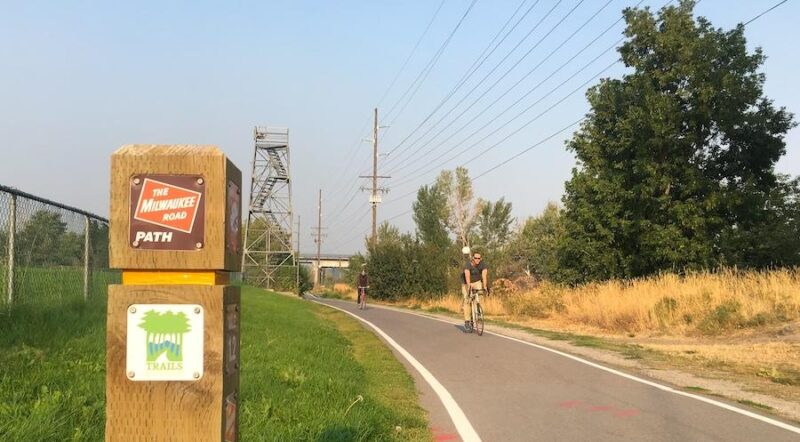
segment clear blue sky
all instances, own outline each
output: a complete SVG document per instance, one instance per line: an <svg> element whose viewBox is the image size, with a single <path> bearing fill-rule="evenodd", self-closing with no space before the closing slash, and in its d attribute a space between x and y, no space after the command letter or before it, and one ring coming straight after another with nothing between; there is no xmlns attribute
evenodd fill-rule
<svg viewBox="0 0 800 442"><path fill-rule="evenodd" d="M381 172L394 176L384 184L392 189L379 209L379 221L408 211L417 187L432 180L438 170L421 174L442 151L473 148L444 164L450 169L489 147L491 152L467 164L473 177L541 140L585 114L584 82L596 83L597 74L618 57L614 51L602 52L622 36L620 22L572 61L563 65L577 52L617 20L631 0L593 0L540 0L514 31L429 122L395 150L459 80L522 2L478 0L414 95L398 101L442 45L472 0L446 0L431 23L441 0L402 2L377 1L167 2L0 2L0 183L104 215L108 213L109 157L120 145L134 143L218 144L244 172L245 187L249 186L253 125L290 127L294 205L302 220L302 252L314 250L309 227L316 224L317 191L323 189L323 225L330 226L323 252L352 252L362 248L362 238L369 230L368 195L356 189L368 183L355 177L370 170L369 128L372 110L377 105L383 118L397 102L393 112L381 120L380 151L395 153L381 159ZM477 196L492 200L503 197L512 202L518 220L538 213L548 201L558 201L575 160L563 147L569 129L474 182ZM768 57L764 67L766 94L781 106L800 113L800 90L797 86L800 2L791 0L747 27L748 46L761 46ZM757 15L776 1L702 0L695 11L725 30ZM794 129L787 138L787 155L778 165L779 172L800 175L800 130ZM464 102L416 144L411 144L464 96ZM541 25L491 74L491 70L541 19ZM405 231L414 229L409 213L391 220ZM519 80L520 84L471 123L466 124ZM495 134L482 139L530 105L530 110ZM550 53L599 10L599 14L547 59ZM532 93L504 114L500 113L538 84ZM616 64L602 76L618 76L624 71ZM419 46L403 71L399 70L419 39ZM531 48L531 53L504 77L499 78ZM437 137L432 137L464 110L464 114ZM643 0L642 5L661 6L665 1ZM517 18L536 1L525 0ZM467 97L467 92L486 76L486 81ZM598 60L566 81L599 54ZM519 133L498 142L520 127ZM496 116L496 122L478 129ZM468 107L483 92L486 96Z"/></svg>

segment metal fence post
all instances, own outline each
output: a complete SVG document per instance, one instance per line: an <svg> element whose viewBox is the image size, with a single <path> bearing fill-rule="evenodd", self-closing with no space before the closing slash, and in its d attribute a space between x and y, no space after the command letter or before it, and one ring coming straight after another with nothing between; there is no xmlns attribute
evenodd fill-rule
<svg viewBox="0 0 800 442"><path fill-rule="evenodd" d="M8 305L10 308L14 301L15 259L15 243L16 221L16 195L12 193L10 196L9 229L8 236L8 264L7 291Z"/></svg>
<svg viewBox="0 0 800 442"><path fill-rule="evenodd" d="M85 223L84 234L85 238L84 245L84 264L83 287L83 292L84 300L88 302L89 292L89 271L90 269L89 265L90 253L90 240L89 236L90 228L90 221L88 216L84 214Z"/></svg>

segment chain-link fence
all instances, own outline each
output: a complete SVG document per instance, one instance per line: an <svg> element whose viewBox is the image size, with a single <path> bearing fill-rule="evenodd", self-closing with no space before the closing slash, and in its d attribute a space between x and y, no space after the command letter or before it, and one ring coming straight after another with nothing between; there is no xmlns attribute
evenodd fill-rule
<svg viewBox="0 0 800 442"><path fill-rule="evenodd" d="M6 310L12 306L26 304L51 304L74 300L105 299L108 284L119 282L119 272L108 269L108 220L87 212L28 194L6 186L0 186L0 310Z"/></svg>

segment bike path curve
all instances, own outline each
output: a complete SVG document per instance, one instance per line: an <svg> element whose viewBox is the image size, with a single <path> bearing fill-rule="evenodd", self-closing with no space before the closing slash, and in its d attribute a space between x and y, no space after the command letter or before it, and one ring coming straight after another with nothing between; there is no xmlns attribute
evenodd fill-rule
<svg viewBox="0 0 800 442"><path fill-rule="evenodd" d="M425 377L393 346L393 350L414 377L421 397L421 405L429 411L432 430L437 441L465 440L502 441L748 441L800 441L800 427L744 410L722 401L673 390L663 384L632 376L563 354L486 332L483 336L463 333L463 325L372 305L362 312L354 302L313 298L318 302L343 310L374 325L414 358L447 392L463 413L474 433L465 432Z"/></svg>

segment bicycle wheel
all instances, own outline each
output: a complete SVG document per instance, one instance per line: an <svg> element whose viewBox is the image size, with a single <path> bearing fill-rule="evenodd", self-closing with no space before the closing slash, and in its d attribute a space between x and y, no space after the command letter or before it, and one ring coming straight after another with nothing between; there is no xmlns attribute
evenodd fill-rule
<svg viewBox="0 0 800 442"><path fill-rule="evenodd" d="M484 321L482 309L480 304L476 303L474 318L474 328L477 334L480 336L483 334L484 328Z"/></svg>

